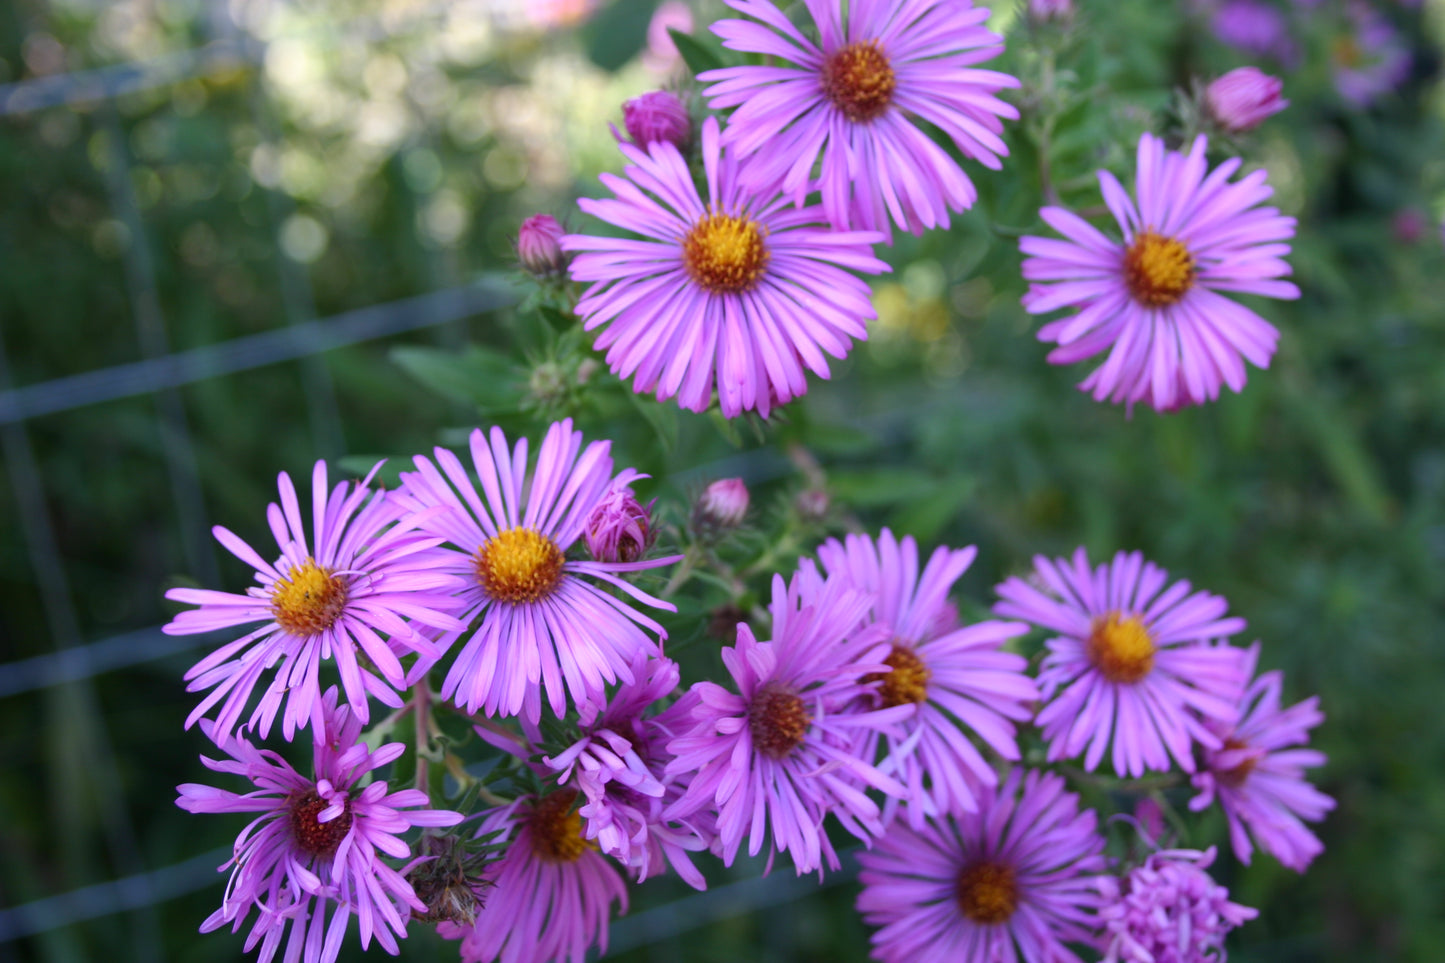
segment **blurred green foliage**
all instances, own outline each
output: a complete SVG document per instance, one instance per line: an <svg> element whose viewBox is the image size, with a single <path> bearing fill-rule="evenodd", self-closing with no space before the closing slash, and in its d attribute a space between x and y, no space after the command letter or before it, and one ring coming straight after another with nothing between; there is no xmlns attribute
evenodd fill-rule
<svg viewBox="0 0 1445 963"><path fill-rule="evenodd" d="M1226 596L1263 644L1262 668L1284 668L1288 699L1318 693L1329 720L1316 734L1331 762L1316 778L1340 803L1322 829L1326 852L1302 878L1264 857L1246 872L1223 855L1220 875L1261 916L1237 935L1236 960L1445 960L1445 803L1441 562L1445 554L1445 265L1439 226L1445 195L1439 55L1444 8L1384 4L1415 44L1410 80L1366 112L1349 107L1330 86L1327 27L1318 27L1285 87L1292 106L1240 144L1248 163L1267 166L1281 206L1301 221L1292 261L1302 300L1255 304L1283 333L1273 366L1215 405L1165 416L1095 404L1075 389L1086 368L1051 368L1021 306L1016 236L1039 228L1044 148L1052 186L1072 208L1098 208L1097 168L1128 177L1139 132L1168 129L1172 91L1250 60L1214 41L1181 2L1085 2L1070 36L1031 34L1006 3L995 5L1010 47L997 67L1025 78L1019 102L1045 110L1009 127L1009 167L996 175L969 164L981 200L948 231L898 240L871 339L766 428L728 426L638 398L595 365L563 312L539 329L524 312L503 312L325 355L321 370L294 362L197 383L181 390L208 519L261 542L276 471L304 472L319 454L348 455L347 466L424 450L481 421L533 435L547 418L573 413L591 437L612 437L619 462L651 473L650 489L678 512L710 478L740 474L775 511L814 481L781 453L800 445L822 466L838 515L981 552L960 588L975 607L1034 554L1138 548L1179 577ZM0 335L14 384L28 385L138 359L136 255L147 250L171 349L195 347L506 272L517 222L538 209L566 216L573 195L597 195L596 172L617 165L603 121L619 119L621 100L665 81L636 60L652 2L613 2L576 30L541 30L491 10L417 10L413 3L238 4L236 25L197 2L91 4L29 0L0 9L0 83L163 56L236 33L262 53L250 64L105 100L0 118ZM0 906L7 907L228 847L239 826L186 816L171 805L173 785L202 778L203 737L179 729L192 704L179 679L194 657L182 654L0 701ZM26 422L83 642L165 621L164 585L192 577L155 399L141 396ZM865 958L867 937L846 882L817 891L779 886L777 901L730 914L663 879L635 890L635 910L671 936L626 929L629 960L836 960ZM241 937L195 933L220 896L220 878L201 890L6 946L34 959L235 959ZM0 660L37 656L55 648L16 497L0 498ZM451 958L425 927L413 927L405 959ZM334 391L343 435L331 439L308 406ZM238 591L250 573L217 551L221 584ZM754 877L758 867L708 868L718 885ZM720 55L700 26L689 63ZM13 454L0 467L0 493L16 492ZM718 2L696 3L700 25L721 14ZM122 213L127 195L136 204L141 235Z"/></svg>

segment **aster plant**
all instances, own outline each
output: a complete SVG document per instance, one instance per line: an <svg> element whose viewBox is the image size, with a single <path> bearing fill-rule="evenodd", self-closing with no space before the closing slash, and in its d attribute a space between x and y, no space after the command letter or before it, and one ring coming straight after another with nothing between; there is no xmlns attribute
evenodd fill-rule
<svg viewBox="0 0 1445 963"><path fill-rule="evenodd" d="M466 451L442 447L404 459L397 486L379 486L379 470L330 488L325 463L317 463L309 524L289 475L267 516L277 555L217 527L216 539L257 574L246 594L173 588L167 598L188 605L165 630L175 635L245 628L186 673L190 691L205 692L187 722L217 749L204 764L250 783L249 791L181 785L179 806L194 813L251 814L224 869L231 878L204 930L249 927L244 947L288 963L332 963L355 917L361 943L394 952L410 926L435 926L466 963L581 962L604 951L634 887L667 877L697 891L758 856L763 873L784 855L799 876L861 865L857 906L878 961L1205 963L1253 915L1211 875L1217 850L1192 814L1219 806L1235 860L1249 865L1255 849L1302 873L1324 848L1314 829L1335 803L1305 778L1326 760L1309 738L1323 720L1317 698L1284 708L1278 672L1254 676L1261 651L1229 640L1246 627L1224 598L1172 577L1137 550L1098 564L1083 550L1027 565L996 540L978 544L1013 573L990 608L959 587L975 577L979 548L924 545L922 532L944 530L933 480L916 510L898 513L918 534L877 527L810 447L809 377L831 378L880 314L869 279L892 269L874 253L903 233L947 229L963 213L976 236L1018 238L1023 265L940 287L961 304L984 280L990 305L1024 315L1068 312L1046 323L1050 363L1104 357L1082 385L1096 400L1165 411L1215 400L1270 363L1282 333L1235 296L1289 299L1294 219L1264 204L1272 196L1265 171L1212 155L1284 107L1280 80L1240 67L1197 91L1181 132L1162 122L1127 145L1100 144L1078 176L1054 177L1061 153L1050 139L1069 99L1063 57L1093 11L1070 3L1028 3L1016 27L1031 41L1005 49L971 0L806 0L787 10L773 0L725 0L736 15L711 25L718 51L677 38L714 114L670 91L640 91L619 108L618 171L600 175L607 196L577 201L605 233L568 233L551 215L528 217L516 231L527 295L500 327L528 338L526 366L488 346L469 355L418 351L438 371L501 402L483 409L500 422L442 436ZM703 448L707 412L720 435L748 448L737 419L797 471L787 491L751 449L704 476L683 457ZM1103 205L1093 212L1063 204L1092 189L1092 167L1134 154L1134 190L1097 171ZM929 279L907 265L912 240L893 248L905 302ZM277 722L309 770L262 746ZM1027 209L1063 237L1033 235L1003 222ZM1033 169L1004 166L1023 137ZM1112 237L1088 219L1113 215Z"/></svg>

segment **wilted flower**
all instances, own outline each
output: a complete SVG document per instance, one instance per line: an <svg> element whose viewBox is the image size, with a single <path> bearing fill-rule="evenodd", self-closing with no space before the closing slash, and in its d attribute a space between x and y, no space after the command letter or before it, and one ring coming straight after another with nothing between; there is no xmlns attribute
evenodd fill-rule
<svg viewBox="0 0 1445 963"><path fill-rule="evenodd" d="M625 479L621 476L606 496L600 501L585 525L584 538L590 553L595 561L613 563L620 562L629 563L639 560L656 539L656 532L651 523L651 514L656 499L644 506L639 503L628 486L633 478L642 476L634 475Z"/></svg>
<svg viewBox="0 0 1445 963"><path fill-rule="evenodd" d="M1209 83L1205 93L1205 107L1221 128L1232 133L1242 133L1253 129L1271 115L1284 109L1290 101L1281 98L1282 81L1251 66L1245 66L1231 71Z"/></svg>
<svg viewBox="0 0 1445 963"><path fill-rule="evenodd" d="M566 266L567 258L559 243L565 231L555 218L546 214L536 214L524 220L518 230L517 251L520 263L527 272L538 278L550 278L558 276Z"/></svg>
<svg viewBox="0 0 1445 963"><path fill-rule="evenodd" d="M484 903L486 891L492 884L481 876L488 860L484 854L469 852L463 840L451 835L443 836L428 835L423 838L424 854L407 876L416 896L426 907L425 911L412 910L412 919L428 923L448 922L469 925L474 921L477 911Z"/></svg>
<svg viewBox="0 0 1445 963"><path fill-rule="evenodd" d="M642 148L656 142L670 143L681 151L686 151L692 139L692 123L687 107L676 94L663 90L656 90L626 102L623 106L624 126L633 144Z"/></svg>
<svg viewBox="0 0 1445 963"><path fill-rule="evenodd" d="M742 478L728 478L714 481L708 485L695 504L693 510L693 525L702 529L725 529L734 528L741 524L749 506L750 494Z"/></svg>
<svg viewBox="0 0 1445 963"><path fill-rule="evenodd" d="M1212 847L1203 852L1192 850L1166 850L1155 853L1121 879L1109 875L1098 878L1097 885L1105 904L1098 910L1103 929L1100 948L1105 954L1103 963L1213 963L1224 960L1223 948L1226 933L1258 915L1258 911L1229 901L1228 889L1215 883L1205 870L1214 860L1216 849Z"/></svg>

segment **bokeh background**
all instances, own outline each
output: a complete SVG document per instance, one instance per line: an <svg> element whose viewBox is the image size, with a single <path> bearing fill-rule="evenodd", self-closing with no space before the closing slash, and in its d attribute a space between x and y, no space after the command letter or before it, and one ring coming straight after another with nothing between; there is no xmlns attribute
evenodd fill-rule
<svg viewBox="0 0 1445 963"><path fill-rule="evenodd" d="M516 402L539 389L517 313L512 246L520 219L539 210L592 229L570 203L619 161L604 121L620 122L621 101L687 76L665 44L647 42L655 0L12 0L0 7L0 959L186 961L236 959L242 937L195 932L220 899L219 865L239 827L177 811L172 787L203 776L181 676L207 638L166 639L164 588L185 579L238 590L250 575L207 534L217 522L259 539L278 470L304 474L318 456L352 467L425 449L483 420L537 433ZM759 505L782 506L819 482L853 517L937 543L980 545L962 592L978 606L1034 553L1138 548L1180 577L1226 596L1264 645L1263 668L1284 668L1291 701L1318 692L1329 720L1315 735L1331 761L1315 778L1340 804L1321 829L1327 851L1302 878L1264 857L1245 873L1226 855L1218 870L1241 902L1263 909L1232 944L1236 960L1445 960L1445 643L1441 565L1445 555L1445 146L1440 59L1445 3L1083 1L1058 63L1065 92L1049 140L1055 181L1070 204L1098 205L1093 170L1128 171L1139 131L1163 126L1176 89L1249 62L1284 76L1291 107L1240 145L1249 163L1268 167L1279 205L1301 219L1293 262L1302 300L1255 305L1283 331L1275 365L1217 404L1168 416L1095 404L1074 389L1083 369L1051 370L1021 308L1015 236L1038 225L1038 126L1011 125L1009 172L971 171L983 196L951 231L897 244L870 340L765 434L723 432L709 417L662 415L605 386L578 414L590 434L617 437L622 463L647 466L659 496L680 505L711 477L745 476ZM864 960L868 943L847 873L816 881L710 864L707 895L657 881L635 890L633 912L612 927L616 959ZM1011 34L1003 68L1029 77L1039 58L1012 2L998 0L993 24ZM668 9L702 36L722 4L701 0ZM405 959L450 959L455 952L415 925ZM1388 61L1366 97L1353 79Z"/></svg>

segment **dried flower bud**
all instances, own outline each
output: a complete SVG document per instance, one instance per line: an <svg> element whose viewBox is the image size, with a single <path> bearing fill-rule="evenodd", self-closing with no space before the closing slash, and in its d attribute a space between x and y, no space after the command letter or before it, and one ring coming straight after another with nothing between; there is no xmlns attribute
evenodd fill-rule
<svg viewBox="0 0 1445 963"><path fill-rule="evenodd" d="M655 142L670 142L681 151L685 151L692 138L692 123L687 108L675 94L662 90L657 90L628 101L623 105L624 125L634 144L644 148Z"/></svg>
<svg viewBox="0 0 1445 963"><path fill-rule="evenodd" d="M651 523L651 512L655 500L646 506L640 505L628 486L622 485L613 488L596 507L584 527L584 537L590 553L597 562L634 562L642 557L655 539L656 533Z"/></svg>
<svg viewBox="0 0 1445 963"><path fill-rule="evenodd" d="M448 922L469 926L474 923L477 910L483 905L485 889L493 884L482 879L482 872L487 860L484 856L466 851L455 836L428 836L424 838L427 859L418 862L406 877L417 896L427 907L425 912L412 911L412 918L420 922L435 923Z"/></svg>
<svg viewBox="0 0 1445 963"><path fill-rule="evenodd" d="M732 603L725 603L710 612L709 622L706 631L709 637L725 642L732 643L737 639L737 625L746 620L746 613L738 606Z"/></svg>
<svg viewBox="0 0 1445 963"><path fill-rule="evenodd" d="M1252 130L1271 115L1285 108L1289 102L1280 97L1282 81L1253 67L1241 67L1227 73L1210 83L1206 90L1204 101L1209 114L1221 128L1233 134Z"/></svg>
<svg viewBox="0 0 1445 963"><path fill-rule="evenodd" d="M730 478L715 481L708 485L694 507L693 514L694 526L701 528L734 528L742 523L749 505L749 491L741 478Z"/></svg>
<svg viewBox="0 0 1445 963"><path fill-rule="evenodd" d="M565 232L557 220L548 214L537 214L524 220L520 227L517 242L517 251L520 263L527 272L538 278L550 278L558 276L566 265L567 258L559 243Z"/></svg>

